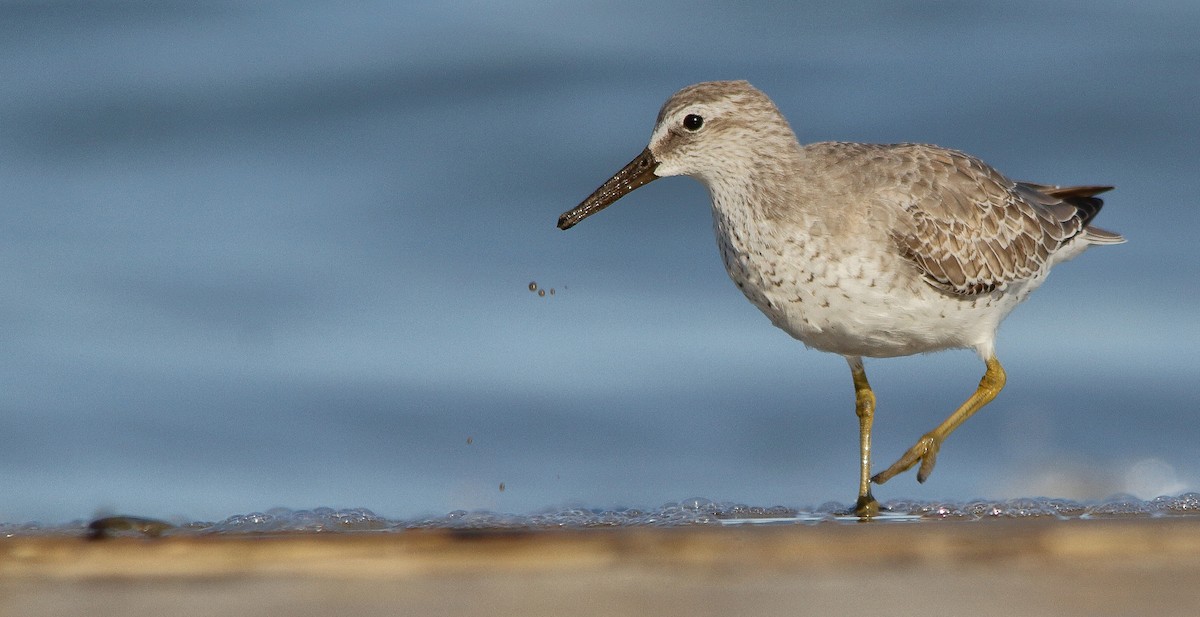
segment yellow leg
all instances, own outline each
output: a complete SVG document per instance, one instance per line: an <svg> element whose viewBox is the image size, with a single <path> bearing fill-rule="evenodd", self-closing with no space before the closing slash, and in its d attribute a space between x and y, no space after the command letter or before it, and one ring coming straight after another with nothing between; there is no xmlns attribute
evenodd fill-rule
<svg viewBox="0 0 1200 617"><path fill-rule="evenodd" d="M917 478L918 482L924 483L933 470L939 449L944 439L968 418L988 403L993 400L1005 385L1006 376L1000 362L992 355L986 362L986 371L975 393L942 423L932 431L926 434L895 463L891 467L871 478L876 484L883 484L895 476L908 470L920 462Z"/></svg>
<svg viewBox="0 0 1200 617"><path fill-rule="evenodd" d="M855 509L855 514L861 517L871 517L879 514L879 504L871 494L870 485L870 465L871 431L875 406L875 397L869 385L861 358L848 358L852 374L856 396L856 413L859 419L860 429L860 476L859 491Z"/></svg>

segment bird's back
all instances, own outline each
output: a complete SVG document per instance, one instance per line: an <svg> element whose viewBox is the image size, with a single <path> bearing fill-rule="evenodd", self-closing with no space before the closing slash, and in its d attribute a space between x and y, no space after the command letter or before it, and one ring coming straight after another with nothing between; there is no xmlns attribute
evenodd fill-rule
<svg viewBox="0 0 1200 617"><path fill-rule="evenodd" d="M825 179L828 192L850 194L839 201L873 223L883 226L903 257L917 267L928 283L948 293L971 295L1006 289L1009 285L1038 276L1055 263L1074 256L1090 244L1109 244L1123 242L1121 235L1088 226L1104 204L1096 195L1112 188L1101 186L1066 187L1013 181L979 159L961 152L927 144L870 144L823 142L804 147L812 172Z"/></svg>

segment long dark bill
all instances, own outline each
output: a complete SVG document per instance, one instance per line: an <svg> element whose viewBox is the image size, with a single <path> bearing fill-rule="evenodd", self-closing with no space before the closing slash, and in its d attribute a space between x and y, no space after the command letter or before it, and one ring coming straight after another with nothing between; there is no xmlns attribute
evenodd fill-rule
<svg viewBox="0 0 1200 617"><path fill-rule="evenodd" d="M589 216L598 212L615 202L628 193L658 178L654 173L658 163L651 151L647 148L575 208L561 215L557 225L559 229L567 230Z"/></svg>

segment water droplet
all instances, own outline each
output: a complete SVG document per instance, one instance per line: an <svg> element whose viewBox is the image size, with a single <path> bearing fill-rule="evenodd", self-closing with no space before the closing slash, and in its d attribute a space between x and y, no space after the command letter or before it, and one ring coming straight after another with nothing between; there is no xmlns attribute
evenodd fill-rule
<svg viewBox="0 0 1200 617"><path fill-rule="evenodd" d="M528 284L528 288L530 292L535 292L538 290L538 286L536 282L537 281L532 281Z"/></svg>
<svg viewBox="0 0 1200 617"><path fill-rule="evenodd" d="M539 297L543 297L546 295L546 291L543 289L537 291Z"/></svg>

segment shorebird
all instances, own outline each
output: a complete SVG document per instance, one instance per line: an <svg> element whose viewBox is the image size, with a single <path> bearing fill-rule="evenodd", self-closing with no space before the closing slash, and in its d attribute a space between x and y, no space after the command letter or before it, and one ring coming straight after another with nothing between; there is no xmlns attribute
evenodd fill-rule
<svg viewBox="0 0 1200 617"><path fill-rule="evenodd" d="M558 227L564 231L645 184L662 177L685 175L699 180L709 191L717 244L730 279L773 324L811 348L841 355L848 361L855 391L860 440L860 477L855 513L864 518L880 513L870 483L882 484L919 464L917 480L923 483L933 470L940 446L949 434L998 394L1007 379L993 347L1000 322L1041 283L1055 264L1075 257L1089 246L1124 242L1122 236L1089 225L1103 204L1096 196L1112 186L1057 186L1014 181L969 154L928 144L799 143L790 125L768 97L745 81L702 82L679 90L661 108L647 148L575 208L559 216ZM955 348L974 349L987 369L973 395L883 472L871 476L871 430L876 404L861 358L897 357Z"/></svg>

